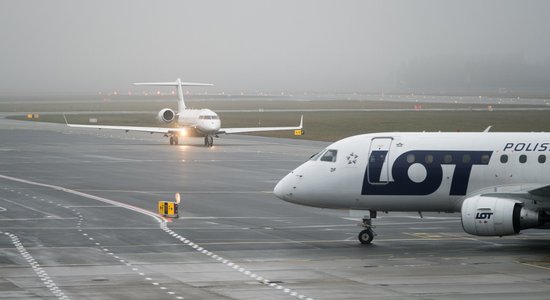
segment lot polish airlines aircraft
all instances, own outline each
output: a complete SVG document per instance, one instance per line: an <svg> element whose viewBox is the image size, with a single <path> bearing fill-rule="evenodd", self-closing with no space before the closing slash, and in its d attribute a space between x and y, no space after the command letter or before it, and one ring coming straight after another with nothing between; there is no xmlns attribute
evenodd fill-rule
<svg viewBox="0 0 550 300"><path fill-rule="evenodd" d="M169 108L165 108L159 111L156 119L167 124L176 121L178 126L173 128L163 127L116 126L100 125L69 124L65 118L68 127L123 130L127 131L135 131L164 134L167 137L169 137L170 145L178 145L179 141L179 137L190 136L204 136L204 145L208 147L213 147L213 136L218 137L219 134L229 134L257 132L293 130L302 133L303 123L303 115L298 126L282 127L261 127L239 128L221 128L221 123L220 119L216 113L209 109L191 109L186 107L183 95L182 86L212 86L212 84L182 82L179 77L175 82L135 83L133 85L148 86L173 86L177 87L178 101L178 111L176 112Z"/></svg>
<svg viewBox="0 0 550 300"><path fill-rule="evenodd" d="M359 242L369 244L374 237L372 218L376 218L376 211L404 211L461 212L463 229L469 234L483 236L502 236L519 234L520 230L531 228L543 228L550 220L550 133L492 133L488 132L470 133L423 133L383 133L352 136L336 142L312 157L281 180L274 189L274 194L279 198L292 203L323 208L361 210L366 212L362 224L365 229L359 233Z"/></svg>

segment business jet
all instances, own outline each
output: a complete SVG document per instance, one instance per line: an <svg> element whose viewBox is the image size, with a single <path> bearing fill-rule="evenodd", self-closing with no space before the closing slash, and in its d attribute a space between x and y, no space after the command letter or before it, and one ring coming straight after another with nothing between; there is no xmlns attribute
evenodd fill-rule
<svg viewBox="0 0 550 300"><path fill-rule="evenodd" d="M281 180L274 189L274 194L279 198L296 204L324 208L364 211L363 228L357 239L363 244L371 243L375 235L372 223L378 211L461 212L462 225L465 232L480 236L502 236L519 234L521 230L531 228L544 228L550 220L550 133L536 133L448 132L432 133L384 133L359 135L346 138L332 144L312 157Z"/></svg>
<svg viewBox="0 0 550 300"><path fill-rule="evenodd" d="M177 126L172 128L164 127L115 126L103 125L69 124L65 117L66 124L70 127L104 129L123 130L127 132L132 131L155 133L160 133L169 138L170 145L178 145L180 137L191 136L204 136L204 145L208 147L213 147L213 137L217 137L221 134L231 134L257 132L278 131L287 131L294 130L295 134L299 135L303 134L303 115L298 126L278 127L260 127L238 128L221 128L221 121L218 115L213 111L209 109L193 109L187 108L184 100L182 86L212 86L212 84L204 83L196 83L182 82L179 77L175 82L134 83L134 85L143 86L177 86L178 104L177 111L167 108L161 109L157 115L157 119L161 122L167 124L176 122Z"/></svg>

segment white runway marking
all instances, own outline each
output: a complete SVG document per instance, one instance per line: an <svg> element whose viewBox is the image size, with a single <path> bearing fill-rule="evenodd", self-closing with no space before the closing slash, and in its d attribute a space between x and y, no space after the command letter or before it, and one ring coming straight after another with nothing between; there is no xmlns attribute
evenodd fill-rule
<svg viewBox="0 0 550 300"><path fill-rule="evenodd" d="M156 214L150 211L137 207L123 203L100 197L84 193L78 191L65 188L58 186L40 183L3 175L0 175L0 178L25 183L27 184L40 186L49 188L76 195L110 204L128 209L137 212L147 215L155 219L155 220L160 223L164 220Z"/></svg>
<svg viewBox="0 0 550 300"><path fill-rule="evenodd" d="M60 217L55 215L38 210L14 201L9 200L2 197L0 197L0 200L7 202L11 204L25 208L27 210L35 211L36 212L44 215L51 216L52 216L59 219ZM27 196L28 198L28 195Z"/></svg>
<svg viewBox="0 0 550 300"><path fill-rule="evenodd" d="M8 232L4 232L5 235L9 237L14 245L21 255L29 264L35 273L44 284L58 299L63 300L69 300L70 298L64 294L54 282L44 269L40 266L32 256L26 249L22 244L19 239L16 235Z"/></svg>
<svg viewBox="0 0 550 300"><path fill-rule="evenodd" d="M127 204L104 198L57 186L35 182L27 180L4 175L0 175L0 178L49 188L87 198L107 203L131 210L151 217L160 223L160 228L173 237L181 241L182 243L191 247L197 251L221 262L229 267L236 266L235 270L245 276L247 270L222 257L215 255L210 256L211 252L185 238L168 228L166 221L155 213L138 207L132 206ZM309 300L314 300L292 290L252 273L248 277L252 278L267 286L274 288L283 292L293 297ZM104 249L104 251L108 251L108 249Z"/></svg>
<svg viewBox="0 0 550 300"><path fill-rule="evenodd" d="M88 237L88 233L84 232L80 224L84 221L84 218L80 212L72 207L67 207L53 201L48 201L48 203L62 207L71 211L78 216L78 221L76 227L81 234L90 241L94 241L94 238ZM61 300L65 300L70 299L61 293L55 285L49 278L41 278L42 281L46 283L46 287L47 287ZM132 264L111 252L106 254L113 256L114 259L130 268L133 272L138 273L139 269L134 267ZM175 292L171 291L167 291L168 294L175 296L176 299L184 299L183 297L177 296ZM105 251L110 251L106 248L102 248L101 243L95 242L94 245L101 249ZM47 275L44 271L40 270L40 271L36 273L40 276ZM22 253L23 257L29 260L30 254L26 253ZM167 290L167 287L160 286L160 290ZM120 206L115 206L111 205L103 207L115 207L120 208ZM66 218L64 219L73 220L77 218ZM144 273L139 273L140 276L144 276ZM153 280L150 278L146 278L146 280ZM45 199L40 199L40 201L45 201ZM37 199L37 197L32 197L33 199ZM30 266L33 266L32 262ZM157 282L156 285L160 285ZM26 196L30 198L27 194Z"/></svg>
<svg viewBox="0 0 550 300"><path fill-rule="evenodd" d="M293 297L297 297L301 299L314 300L311 298L306 298L306 296L300 294L290 289L259 276L231 261L223 258L223 257L216 255L200 246L194 243L170 229L168 227L166 222L162 222L160 228L173 237L179 240L183 243L199 252L219 261L229 267L244 275L252 278L267 286L271 287L277 290L280 290L288 294Z"/></svg>

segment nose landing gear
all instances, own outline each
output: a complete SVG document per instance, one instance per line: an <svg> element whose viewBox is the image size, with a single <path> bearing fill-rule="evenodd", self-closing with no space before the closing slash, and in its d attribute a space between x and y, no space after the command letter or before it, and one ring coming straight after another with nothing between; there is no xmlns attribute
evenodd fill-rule
<svg viewBox="0 0 550 300"><path fill-rule="evenodd" d="M205 147L212 147L213 145L213 137L208 135L204 137L204 143Z"/></svg>
<svg viewBox="0 0 550 300"><path fill-rule="evenodd" d="M376 218L377 212L375 211L369 211L369 215L363 217L362 221L363 222L359 225L365 228L365 229L360 232L358 236L358 238L361 244L371 244L372 241L376 235L373 230L375 227L372 223L372 218Z"/></svg>
<svg viewBox="0 0 550 300"><path fill-rule="evenodd" d="M170 136L169 139L170 141L170 145L178 145L179 141L178 140L178 136Z"/></svg>

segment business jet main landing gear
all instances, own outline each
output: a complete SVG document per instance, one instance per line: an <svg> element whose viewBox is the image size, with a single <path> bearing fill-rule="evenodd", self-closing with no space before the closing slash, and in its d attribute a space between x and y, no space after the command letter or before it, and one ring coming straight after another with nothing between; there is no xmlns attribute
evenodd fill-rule
<svg viewBox="0 0 550 300"><path fill-rule="evenodd" d="M213 145L213 136L206 135L204 139L204 143L205 147L212 147Z"/></svg>
<svg viewBox="0 0 550 300"><path fill-rule="evenodd" d="M372 218L376 218L377 212L375 211L369 211L369 216L364 216L360 225L361 226L365 228L365 229L360 232L358 236L358 238L361 244L371 244L371 243L375 236L376 235L373 230L376 227L372 225Z"/></svg>
<svg viewBox="0 0 550 300"><path fill-rule="evenodd" d="M178 140L178 136L170 136L169 139L170 141L170 145L178 145L179 141Z"/></svg>

